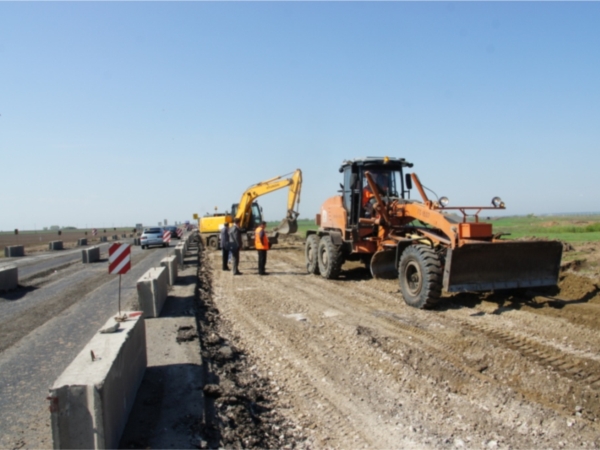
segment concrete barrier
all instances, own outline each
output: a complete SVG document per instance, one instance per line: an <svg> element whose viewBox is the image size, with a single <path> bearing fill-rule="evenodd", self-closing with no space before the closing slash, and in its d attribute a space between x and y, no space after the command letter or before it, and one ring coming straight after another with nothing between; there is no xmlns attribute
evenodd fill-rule
<svg viewBox="0 0 600 450"><path fill-rule="evenodd" d="M180 246L183 246L184 250L184 256L187 253L188 243L186 239L181 239L179 243Z"/></svg>
<svg viewBox="0 0 600 450"><path fill-rule="evenodd" d="M64 249L63 242L64 241L52 241L50 242L49 243L49 250L60 250Z"/></svg>
<svg viewBox="0 0 600 450"><path fill-rule="evenodd" d="M87 243L87 238L79 238L77 242L77 246L85 246L89 243Z"/></svg>
<svg viewBox="0 0 600 450"><path fill-rule="evenodd" d="M146 318L153 317L158 317L168 295L168 273L166 267L156 267L148 270L137 282L138 299L140 307Z"/></svg>
<svg viewBox="0 0 600 450"><path fill-rule="evenodd" d="M108 238L105 236L101 236L100 238L100 242L107 242Z"/></svg>
<svg viewBox="0 0 600 450"><path fill-rule="evenodd" d="M100 247L94 246L89 248L85 249L82 250L82 263L86 264L87 263L91 263L96 262L100 260Z"/></svg>
<svg viewBox="0 0 600 450"><path fill-rule="evenodd" d="M113 241L117 241L119 239L118 235L112 235L112 239Z"/></svg>
<svg viewBox="0 0 600 450"><path fill-rule="evenodd" d="M133 241L133 245L139 246L141 243L141 238L137 237L135 237Z"/></svg>
<svg viewBox="0 0 600 450"><path fill-rule="evenodd" d="M177 260L175 254L170 256L166 257L161 260L160 265L167 268L168 276L168 283L172 286L175 282L177 278L178 271L178 267Z"/></svg>
<svg viewBox="0 0 600 450"><path fill-rule="evenodd" d="M94 449L117 448L147 365L145 324L141 314L119 324L119 329L113 333L99 333L94 336L55 382L49 392L53 444L53 448L79 448ZM116 323L112 317L103 328L112 327Z"/></svg>
<svg viewBox="0 0 600 450"><path fill-rule="evenodd" d="M4 266L0 268L0 292L15 289L18 287L18 270L17 266Z"/></svg>
<svg viewBox="0 0 600 450"><path fill-rule="evenodd" d="M24 246L9 246L5 247L5 257L17 257L24 256Z"/></svg>
<svg viewBox="0 0 600 450"><path fill-rule="evenodd" d="M175 255L177 259L177 261L180 267L184 267L184 263L185 251L183 245L179 245L175 247Z"/></svg>

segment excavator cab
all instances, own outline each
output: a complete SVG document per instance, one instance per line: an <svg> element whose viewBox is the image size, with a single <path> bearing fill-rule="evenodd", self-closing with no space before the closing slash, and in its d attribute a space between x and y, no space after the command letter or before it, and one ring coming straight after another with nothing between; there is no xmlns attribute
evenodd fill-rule
<svg viewBox="0 0 600 450"><path fill-rule="evenodd" d="M262 209L257 202L253 202L250 209L245 213L245 217L240 222L247 225L244 230L254 230L261 223L262 219ZM235 217L237 216L239 204L237 203L232 205L232 216Z"/></svg>

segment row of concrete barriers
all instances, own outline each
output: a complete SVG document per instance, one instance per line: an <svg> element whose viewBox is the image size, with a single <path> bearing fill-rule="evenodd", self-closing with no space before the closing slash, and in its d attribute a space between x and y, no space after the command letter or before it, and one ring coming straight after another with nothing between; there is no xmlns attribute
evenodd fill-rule
<svg viewBox="0 0 600 450"><path fill-rule="evenodd" d="M14 246L5 246L5 256L8 257L24 256L24 246L20 245ZM49 250L60 250L64 249L64 241L49 241ZM79 247L88 245L88 238L78 238L76 246ZM127 238L128 236L127 234L121 234L121 236L116 235L112 235L111 238L114 242L122 238ZM99 236L99 242L108 242L108 236ZM135 239L133 234L129 234L129 239L130 237Z"/></svg>
<svg viewBox="0 0 600 450"><path fill-rule="evenodd" d="M5 257L21 257L25 256L25 250L23 245L16 245L12 246L6 246L4 250ZM57 240L59 241L52 241L48 242L48 250L61 250L65 249L63 241ZM88 238L78 238L76 246L80 247L88 245ZM99 239L100 242L108 242L107 236L101 236ZM117 241L120 237L118 235L113 235L112 238L113 241ZM125 239L128 236L124 234L120 236ZM131 234L130 237L134 237Z"/></svg>
<svg viewBox="0 0 600 450"><path fill-rule="evenodd" d="M150 268L137 282L138 298L141 311L126 313L126 320L110 318L54 383L49 395L54 448L117 448L147 366L145 319L159 316L168 295L168 286L175 283L179 266L183 268L185 256L191 243L197 241L197 233L185 235L175 249L174 254L161 259L160 267Z"/></svg>
<svg viewBox="0 0 600 450"><path fill-rule="evenodd" d="M0 268L0 292L12 290L18 288L18 268L13 265L7 265ZM93 246L88 248L82 249L82 260L83 264L96 262L100 260L100 247ZM175 248L175 256L180 265L183 265L183 256L188 245L190 234L185 237L183 237ZM5 257L17 257L25 255L23 246L7 246L5 249ZM63 250L63 241L51 241L49 244L49 250ZM86 237L78 240L78 246L87 246L87 241ZM101 237L101 242L105 242L107 237ZM170 274L170 281L174 279ZM184 248L183 252L179 248ZM112 237L117 239L117 236Z"/></svg>

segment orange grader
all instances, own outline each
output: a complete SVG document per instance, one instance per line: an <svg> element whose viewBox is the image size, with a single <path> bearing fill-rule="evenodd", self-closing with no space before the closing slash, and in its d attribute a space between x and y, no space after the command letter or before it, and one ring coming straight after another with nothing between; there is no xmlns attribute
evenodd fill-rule
<svg viewBox="0 0 600 450"><path fill-rule="evenodd" d="M363 261L375 278L398 278L403 298L407 304L420 308L432 307L439 302L443 290L448 292L483 291L556 285L558 278L563 244L556 241L510 241L493 232L492 225L478 220L481 210L503 210L505 204L497 197L492 198L492 206L449 206L445 196L433 201L429 199L416 173L404 173L404 169L414 166L402 158L370 157L343 162L340 171L343 175L340 194L325 200L315 220L320 229L308 231L305 246L307 271L331 279L337 278L345 261ZM414 184L421 197L421 202L409 198Z"/></svg>

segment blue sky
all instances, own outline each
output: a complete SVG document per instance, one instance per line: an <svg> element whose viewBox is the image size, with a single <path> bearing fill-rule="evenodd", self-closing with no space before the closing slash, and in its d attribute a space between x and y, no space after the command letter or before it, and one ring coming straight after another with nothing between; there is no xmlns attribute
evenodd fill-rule
<svg viewBox="0 0 600 450"><path fill-rule="evenodd" d="M325 199L336 194L341 177L337 170L343 160L364 156L401 156L411 161L424 184L456 205L488 205L494 195L502 196L510 214L600 211L600 19L600 3L527 2L232 2L128 3L113 2L0 3L0 164L3 181L0 196L0 230L41 228L49 225L101 227L188 220L193 214L227 210L250 184L301 168L304 176L300 215L312 219ZM280 220L285 213L286 191L280 191L259 199L268 220Z"/></svg>

